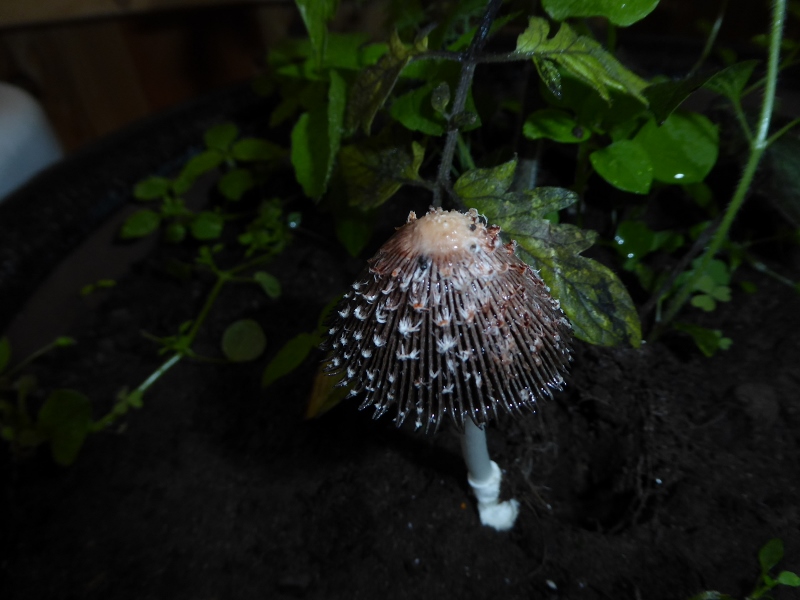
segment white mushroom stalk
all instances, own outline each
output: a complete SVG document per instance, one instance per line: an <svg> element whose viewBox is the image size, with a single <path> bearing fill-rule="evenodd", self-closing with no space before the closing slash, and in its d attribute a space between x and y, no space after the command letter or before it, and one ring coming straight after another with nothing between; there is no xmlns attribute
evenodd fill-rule
<svg viewBox="0 0 800 600"><path fill-rule="evenodd" d="M329 331L330 356L326 372L343 375L340 385L351 386L350 396L364 395L360 408L373 407L375 419L395 407L397 427L410 417L417 428L436 431L445 418L451 420L464 435L462 444L472 486L478 498L481 521L499 529L509 529L517 512L516 503L498 503L501 471L489 458L483 427L501 412L515 414L535 410L536 403L564 385L563 374L570 359L571 326L540 276L515 255L515 243L501 244L499 227L485 225L474 209L466 213L433 209L419 220L414 213L382 247L340 303L337 317ZM489 515L490 510L513 513L509 523L496 526Z"/></svg>

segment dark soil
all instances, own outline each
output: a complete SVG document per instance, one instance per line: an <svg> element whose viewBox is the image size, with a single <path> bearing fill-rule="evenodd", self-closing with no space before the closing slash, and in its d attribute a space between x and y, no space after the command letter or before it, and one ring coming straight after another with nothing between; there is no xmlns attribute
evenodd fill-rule
<svg viewBox="0 0 800 600"><path fill-rule="evenodd" d="M446 429L431 437L394 427L389 417L375 422L348 401L314 421L303 418L319 355L265 391L258 386L264 362L230 366L184 362L165 375L145 397L145 406L112 432L91 436L74 467L56 467L45 450L25 459L2 457L0 597L5 600L82 598L269 599L532 598L680 600L710 588L741 597L751 591L758 575L757 550L773 536L783 539L787 554L780 567L800 573L800 312L795 291L741 269L741 275L758 283L757 294L738 293L702 322L733 338L733 347L709 360L680 338L634 350L577 345L568 390L525 419L503 418L488 430L491 455L506 470L506 493L521 501L521 514L513 530L502 534L480 525L469 489L455 431ZM171 251L163 248L143 263L70 332L81 344L49 356L35 368L42 387L73 387L89 394L101 415L121 387L138 385L160 363L154 347L140 332L167 335L196 313L208 289L208 280L180 281L164 273ZM237 286L225 291L197 351L215 355L218 336L230 321L251 316L265 326L272 354L296 332L312 330L321 308L347 285L361 265L327 243L301 235L271 270L282 280L284 294L270 302L253 287ZM798 598L796 589L782 588L773 593L776 599Z"/></svg>

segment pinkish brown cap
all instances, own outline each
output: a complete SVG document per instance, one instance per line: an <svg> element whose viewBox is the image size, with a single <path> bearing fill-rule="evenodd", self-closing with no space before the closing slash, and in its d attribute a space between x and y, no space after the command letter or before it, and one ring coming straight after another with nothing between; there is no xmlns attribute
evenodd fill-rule
<svg viewBox="0 0 800 600"><path fill-rule="evenodd" d="M473 208L467 214L434 208L418 220L412 211L407 221L381 248L338 306L338 315L329 330L327 373L344 375L339 385L351 386L350 396L366 394L360 408L375 407L375 419L396 404L398 428L410 414L418 427L437 428L447 414L461 430L468 417L478 424L487 422L501 410L518 414L523 407L534 411L536 402L564 386L563 374L570 359L571 326L540 276L515 255L515 243L501 244L499 227L485 225Z"/></svg>

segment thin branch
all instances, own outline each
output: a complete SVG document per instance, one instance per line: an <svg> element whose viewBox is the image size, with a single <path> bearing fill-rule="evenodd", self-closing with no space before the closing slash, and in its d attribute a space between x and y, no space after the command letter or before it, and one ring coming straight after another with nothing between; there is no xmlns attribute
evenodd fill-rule
<svg viewBox="0 0 800 600"><path fill-rule="evenodd" d="M456 149L458 144L459 130L453 121L464 112L469 92L474 76L475 69L478 62L478 56L487 42L491 27L502 4L502 0L489 0L487 7L469 47L458 59L462 64L461 71L450 114L450 127L447 134L438 170L434 192L433 205L439 208L442 204L442 193L450 190L450 174Z"/></svg>

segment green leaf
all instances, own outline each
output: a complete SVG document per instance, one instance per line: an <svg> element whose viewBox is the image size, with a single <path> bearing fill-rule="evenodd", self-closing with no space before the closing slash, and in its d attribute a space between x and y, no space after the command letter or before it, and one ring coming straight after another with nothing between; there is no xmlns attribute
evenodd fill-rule
<svg viewBox="0 0 800 600"><path fill-rule="evenodd" d="M595 151L590 154L590 162L597 173L612 185L624 191L640 194L647 194L650 190L653 178L654 167L643 146L637 140L619 140L600 150Z"/></svg>
<svg viewBox="0 0 800 600"><path fill-rule="evenodd" d="M222 338L221 347L224 354L228 360L235 362L245 362L254 360L262 354L266 346L266 338L263 330L259 323L251 319L243 319L235 322L226 328Z"/></svg>
<svg viewBox="0 0 800 600"><path fill-rule="evenodd" d="M298 367L306 358L309 354L319 343L319 337L313 334L305 333L301 333L288 341L268 364L262 376L262 387L267 387L280 378L290 373Z"/></svg>
<svg viewBox="0 0 800 600"><path fill-rule="evenodd" d="M53 459L58 464L67 466L73 463L89 431L91 420L91 408L89 400L85 395L73 390L61 389L51 393L42 406L38 414L37 426L50 441Z"/></svg>
<svg viewBox="0 0 800 600"><path fill-rule="evenodd" d="M779 584L792 587L800 587L800 576L792 572L788 571L782 571L777 576L776 580Z"/></svg>
<svg viewBox="0 0 800 600"><path fill-rule="evenodd" d="M263 139L253 138L245 138L238 141L232 146L231 151L233 158L239 161L251 161L268 162L280 159L286 155L286 151L278 145Z"/></svg>
<svg viewBox="0 0 800 600"><path fill-rule="evenodd" d="M11 356L11 348L10 341L7 336L3 336L0 340L0 373L3 373L5 371L9 364Z"/></svg>
<svg viewBox="0 0 800 600"><path fill-rule="evenodd" d="M591 133L588 129L581 127L569 113L558 109L549 108L536 111L528 116L523 125L523 134L530 139L536 139L545 138L564 143L578 143L584 141L590 137Z"/></svg>
<svg viewBox="0 0 800 600"><path fill-rule="evenodd" d="M297 121L291 133L291 161L294 167L296 179L301 185L306 196L315 199L321 197L325 190L324 181L328 171L329 157L328 145L321 138L327 130L327 111L322 107L309 112L303 113Z"/></svg>
<svg viewBox="0 0 800 600"><path fill-rule="evenodd" d="M159 226L161 222L161 217L157 212L147 209L143 209L132 214L126 219L121 228L119 236L123 239L134 239L144 237L155 231Z"/></svg>
<svg viewBox="0 0 800 600"><path fill-rule="evenodd" d="M190 225L190 229L193 237L198 240L202 241L209 240L218 239L220 236L224 227L224 220L222 216L216 213L208 211L203 211L196 216L192 221Z"/></svg>
<svg viewBox="0 0 800 600"><path fill-rule="evenodd" d="M650 84L643 92L649 103L649 108L659 124L663 123L692 93L704 85L714 75L695 75L685 79L673 81L663 81Z"/></svg>
<svg viewBox="0 0 800 600"><path fill-rule="evenodd" d="M190 159L181 171L179 175L173 184L173 190L177 195L181 195L190 189L198 177L215 169L223 162L224 157L218 150L206 150Z"/></svg>
<svg viewBox="0 0 800 600"><path fill-rule="evenodd" d="M388 135L380 135L355 144L343 146L339 153L339 163L346 186L350 205L367 209L376 207L384 203L400 189L403 180L413 180L418 178L418 171L424 157L424 147L413 141L410 147L396 144Z"/></svg>
<svg viewBox="0 0 800 600"><path fill-rule="evenodd" d="M368 134L375 116L386 101L402 71L414 56L424 53L427 49L427 38L418 41L410 48L404 45L395 30L390 38L387 53L374 65L368 66L360 72L352 88L345 117L345 130L350 134L360 127Z"/></svg>
<svg viewBox="0 0 800 600"><path fill-rule="evenodd" d="M782 540L778 538L772 538L759 550L758 557L759 563L761 567L762 574L766 574L781 561L784 555L784 546Z"/></svg>
<svg viewBox="0 0 800 600"><path fill-rule="evenodd" d="M134 197L139 200L146 201L157 199L162 197L168 194L171 188L172 181L164 177L152 176L137 183L134 189Z"/></svg>
<svg viewBox="0 0 800 600"><path fill-rule="evenodd" d="M721 330L714 330L688 323L674 322L673 327L677 330L690 335L695 344L702 353L707 357L712 357L720 350L727 350L732 343L731 339L723 336Z"/></svg>
<svg viewBox="0 0 800 600"><path fill-rule="evenodd" d="M327 23L336 13L338 5L338 0L295 0L295 2L308 32L314 56L317 66L322 66L327 38Z"/></svg>
<svg viewBox="0 0 800 600"><path fill-rule="evenodd" d="M372 233L372 227L368 219L364 216L356 214L337 218L336 223L336 234L337 238L343 245L351 256L356 257L363 250L370 238Z"/></svg>
<svg viewBox="0 0 800 600"><path fill-rule="evenodd" d="M719 149L719 138L717 126L702 114L679 111L674 113L659 127L652 118L642 128L633 140L641 144L649 156L653 166L653 179L667 183L680 184L698 183L705 178L716 162Z"/></svg>
<svg viewBox="0 0 800 600"><path fill-rule="evenodd" d="M577 35L567 23L562 23L559 30L553 38L548 39L550 26L547 20L531 16L528 28L518 37L516 52L532 57L541 73L543 69L543 64L554 63L588 84L596 90L604 100L610 101L610 90L614 89L635 97L645 105L647 101L642 93L647 83L627 69L612 55L603 49L596 41L586 37ZM545 80L552 89L552 66L544 67L547 76Z"/></svg>
<svg viewBox="0 0 800 600"><path fill-rule="evenodd" d="M737 102L741 99L741 95L746 85L759 61L755 60L747 60L729 66L714 75L704 83L704 87Z"/></svg>
<svg viewBox="0 0 800 600"><path fill-rule="evenodd" d="M506 236L517 241L519 257L538 270L571 321L576 335L580 338L591 343L609 345L627 342L637 348L641 339L640 325L634 305L627 291L613 272L597 262L578 255L593 244L596 234L570 225L556 225L545 219L545 215L561 209L575 202L578 196L571 191L554 188L538 188L522 193L508 192L513 178L516 159L490 169L476 169L463 174L454 185L454 190L468 206L474 207L492 223L499 225Z"/></svg>
<svg viewBox="0 0 800 600"><path fill-rule="evenodd" d="M77 343L75 339L68 336L60 336L54 340L53 345L56 347L67 347L75 345ZM117 283L113 280L102 279L97 282L98 287L113 287Z"/></svg>
<svg viewBox="0 0 800 600"><path fill-rule="evenodd" d="M220 151L225 154L240 132L234 123L223 123L214 126L207 130L204 136L204 140L207 148Z"/></svg>
<svg viewBox="0 0 800 600"><path fill-rule="evenodd" d="M440 136L445 132L447 123L443 117L434 111L432 94L434 90L434 83L429 83L400 96L392 104L390 110L391 116L409 130L418 131L427 135Z"/></svg>
<svg viewBox="0 0 800 600"><path fill-rule="evenodd" d="M228 200L237 201L248 191L254 187L255 183L252 173L249 169L237 168L229 171L222 176L218 183L218 189Z"/></svg>
<svg viewBox="0 0 800 600"><path fill-rule="evenodd" d="M279 297L281 293L281 285L277 278L263 271L259 271L253 274L254 280L260 285L262 289L268 297L275 299Z"/></svg>
<svg viewBox="0 0 800 600"><path fill-rule="evenodd" d="M478 199L487 198L501 200L512 184L518 160L515 158L495 167L474 169L466 172L458 178L454 185L454 192L465 201L473 201Z"/></svg>
<svg viewBox="0 0 800 600"><path fill-rule="evenodd" d="M616 0L543 0L542 6L551 18L560 21L568 18L583 17L606 17L614 24L620 26L628 26L642 19L653 11L657 5L659 0L627 0L623 3Z"/></svg>

